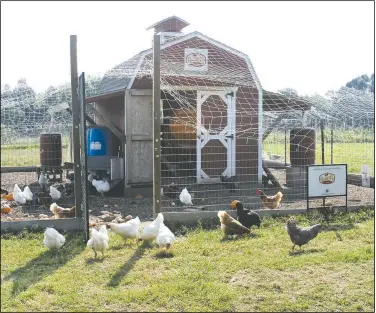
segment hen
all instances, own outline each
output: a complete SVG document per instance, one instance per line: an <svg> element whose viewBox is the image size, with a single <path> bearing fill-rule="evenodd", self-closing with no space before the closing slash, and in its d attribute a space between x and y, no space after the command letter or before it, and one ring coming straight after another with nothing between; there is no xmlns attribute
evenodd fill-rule
<svg viewBox="0 0 376 313"><path fill-rule="evenodd" d="M44 234L44 240L43 242L46 247L50 249L58 249L64 245L65 241L65 237L53 228L47 228Z"/></svg>
<svg viewBox="0 0 376 313"><path fill-rule="evenodd" d="M139 239L139 241L145 240L146 241L151 241L157 238L161 225L163 224L164 218L162 213L159 213L156 219L151 223L144 228Z"/></svg>
<svg viewBox="0 0 376 313"><path fill-rule="evenodd" d="M87 247L93 249L93 250L95 254L95 259L97 256L97 251L101 252L103 257L105 251L107 250L109 241L108 233L106 227L106 225L102 225L98 231L94 228L92 228L91 237L88 241L87 243Z"/></svg>
<svg viewBox="0 0 376 313"><path fill-rule="evenodd" d="M139 232L140 220L137 216L136 218L130 220L124 223L107 223L107 228L112 230L115 233L121 236L124 240L124 245L125 245L128 238L137 238L138 232Z"/></svg>
<svg viewBox="0 0 376 313"><path fill-rule="evenodd" d="M54 215L55 219L60 218L70 218L75 217L75 206L74 206L71 208L64 208L59 206L55 203L52 203L50 206L50 210Z"/></svg>
<svg viewBox="0 0 376 313"><path fill-rule="evenodd" d="M188 188L184 188L180 194L179 198L182 203L186 205L193 205L192 201L192 197L189 193L187 189Z"/></svg>
<svg viewBox="0 0 376 313"><path fill-rule="evenodd" d="M156 239L157 243L158 244L160 248L170 249L175 240L175 236L174 235L168 227L162 222L159 229L158 235Z"/></svg>
<svg viewBox="0 0 376 313"><path fill-rule="evenodd" d="M259 228L261 224L261 220L258 214L248 209L244 209L244 208L243 204L239 201L238 200L234 200L231 204L231 208L237 210L238 220L242 225L248 228L250 228L255 225Z"/></svg>
<svg viewBox="0 0 376 313"><path fill-rule="evenodd" d="M97 189L98 193L101 193L103 198L105 192L108 192L110 189L110 185L107 181L103 180L99 180L93 179L92 181L92 185Z"/></svg>
<svg viewBox="0 0 376 313"><path fill-rule="evenodd" d="M282 192L278 192L276 195L272 196L267 196L262 190L258 189L257 191L256 189L256 194L260 195L260 199L263 206L268 208L271 209L275 209L279 207L280 205L281 200L283 196Z"/></svg>
<svg viewBox="0 0 376 313"><path fill-rule="evenodd" d="M23 195L24 194L27 201L32 201L33 197L33 193L31 191L29 186L26 186L23 191Z"/></svg>
<svg viewBox="0 0 376 313"><path fill-rule="evenodd" d="M25 195L21 190L17 184L15 184L13 194L14 201L15 201L20 204L25 204L27 200Z"/></svg>
<svg viewBox="0 0 376 313"><path fill-rule="evenodd" d="M242 234L250 233L250 229L242 225L241 223L230 216L224 211L218 211L218 216L220 220L221 226L221 228L225 235L229 235Z"/></svg>
<svg viewBox="0 0 376 313"><path fill-rule="evenodd" d="M60 191L54 187L52 186L50 186L50 193L49 195L51 196L52 200L56 201L56 200L60 199L61 195Z"/></svg>
<svg viewBox="0 0 376 313"><path fill-rule="evenodd" d="M297 224L295 217L290 217L286 224L286 229L288 233L293 244L292 250L294 250L295 246L296 245L297 245L301 248L302 245L306 244L311 240L315 238L321 230L321 224L316 224L312 226L304 228L299 227Z"/></svg>

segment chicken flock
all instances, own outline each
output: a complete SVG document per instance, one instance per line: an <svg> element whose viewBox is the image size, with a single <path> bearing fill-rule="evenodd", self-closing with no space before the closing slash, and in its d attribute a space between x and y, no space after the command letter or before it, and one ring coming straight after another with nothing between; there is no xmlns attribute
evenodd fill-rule
<svg viewBox="0 0 376 313"><path fill-rule="evenodd" d="M119 236L124 240L124 247L130 239L136 246L141 241L151 242L155 240L158 246L166 251L170 250L176 239L173 233L164 223L164 216L160 212L155 219L149 224L144 227L140 233L141 222L138 216L134 218L130 215L126 216L126 221L122 223L106 223L100 226L99 230L92 226L91 237L87 243L87 247L94 251L95 259L98 252L102 253L102 258L109 246L109 237L108 230ZM236 210L237 215L237 219L233 218L225 211L219 211L218 216L221 230L226 236L250 234L252 226L260 227L262 222L260 217L256 212L244 208L243 204L237 200L231 202L231 210ZM293 244L292 251L297 244L300 248L316 237L321 230L321 225L319 224L304 228L298 226L295 217L290 217L286 223L286 230ZM63 246L65 242L64 236L52 228L47 228L44 235L44 245L50 249L57 249ZM74 209L64 209L53 203L50 209L59 215L69 214L69 210ZM277 196L280 201L281 196Z"/></svg>

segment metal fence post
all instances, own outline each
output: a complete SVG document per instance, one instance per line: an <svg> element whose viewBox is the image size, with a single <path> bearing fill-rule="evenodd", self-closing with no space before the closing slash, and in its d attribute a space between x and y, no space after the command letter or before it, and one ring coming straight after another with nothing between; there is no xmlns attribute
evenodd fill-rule
<svg viewBox="0 0 376 313"><path fill-rule="evenodd" d="M81 205L81 175L80 152L80 136L79 131L80 117L80 113L78 91L78 82L77 59L77 35L70 35L70 51L71 73L71 86L72 102L73 136L73 144L74 156L73 160L74 166L74 188L75 198L76 218L82 218Z"/></svg>
<svg viewBox="0 0 376 313"><path fill-rule="evenodd" d="M159 214L161 207L161 136L160 113L160 100L161 96L160 83L160 35L154 35L153 46L153 211L154 215Z"/></svg>

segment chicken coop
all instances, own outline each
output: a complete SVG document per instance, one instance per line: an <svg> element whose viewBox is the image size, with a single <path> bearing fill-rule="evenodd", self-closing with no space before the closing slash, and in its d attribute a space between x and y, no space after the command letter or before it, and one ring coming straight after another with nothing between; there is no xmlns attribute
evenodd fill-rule
<svg viewBox="0 0 376 313"><path fill-rule="evenodd" d="M165 211L184 210L179 205L179 193L185 186L192 194L194 205L208 209L227 204L235 197L246 197L246 202L250 204L252 197L259 199L251 189L261 185L263 175L272 179L262 160L262 143L274 126L263 131L262 119L263 113L270 111L307 110L311 107L306 101L267 91L263 89L250 59L247 55L201 33L196 31L185 34L182 30L190 24L180 18L173 16L148 27L160 35L161 133L161 156L162 206ZM97 124L116 128L123 136L125 180L126 190L137 187L151 188L153 180L153 97L153 48L141 52L127 61L123 62L106 73L100 85L98 96L87 98L88 103L95 103L95 108L103 118L96 120Z"/></svg>

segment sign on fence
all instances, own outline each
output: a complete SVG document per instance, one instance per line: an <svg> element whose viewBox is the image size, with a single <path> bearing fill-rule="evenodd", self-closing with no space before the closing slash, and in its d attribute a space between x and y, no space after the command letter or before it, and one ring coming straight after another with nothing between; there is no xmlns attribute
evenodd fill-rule
<svg viewBox="0 0 376 313"><path fill-rule="evenodd" d="M329 165L311 165L307 166L307 208L308 210L309 198L322 198L340 196L346 196L346 208L347 206L347 164L331 164Z"/></svg>

